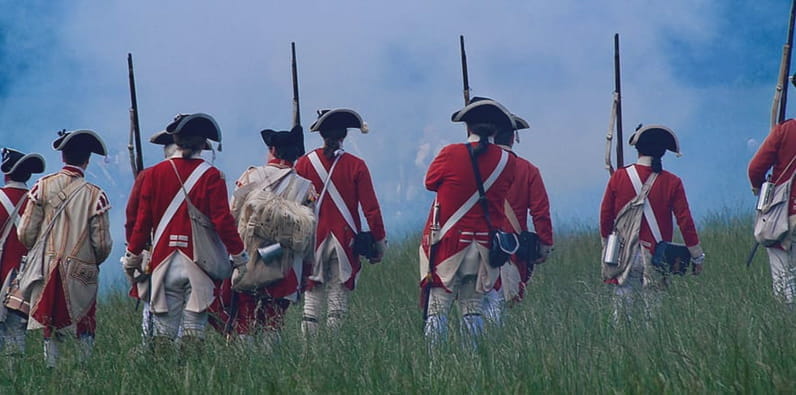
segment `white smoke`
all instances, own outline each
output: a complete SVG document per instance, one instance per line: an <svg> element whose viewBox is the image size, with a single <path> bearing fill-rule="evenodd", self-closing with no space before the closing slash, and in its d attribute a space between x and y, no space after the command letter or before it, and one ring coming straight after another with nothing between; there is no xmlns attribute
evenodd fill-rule
<svg viewBox="0 0 796 395"><path fill-rule="evenodd" d="M635 123L663 123L677 131L687 156L680 159L666 158L666 166L682 175L690 192L709 192L719 172L734 172L721 178L728 196L747 189L742 179L751 146L738 146L738 137L760 129L762 136L786 20L782 4L772 1L732 4L718 0L653 2L636 0L583 2L578 0L507 2L445 1L359 2L254 2L98 2L79 0L60 7L46 2L3 2L0 50L0 129L2 144L44 153L51 171L61 163L48 145L58 129L90 128L102 133L112 157L107 163L92 162L92 180L107 189L113 204L117 254L121 254L124 203L132 179L126 157L129 97L125 54L133 52L143 138L161 130L177 112L207 112L214 116L224 131L224 150L214 162L233 181L247 166L261 164L266 154L257 132L264 128L287 129L291 121L290 41L296 41L304 126L311 124L317 108L350 107L361 113L374 131L368 134L350 133L344 146L369 164L390 232L401 232L422 221L433 196L421 184L427 165L443 145L464 140L463 126L450 122L450 114L462 106L458 35L465 34L472 95L493 97L534 125L514 148L540 168L550 193L555 217L593 221L608 174L603 170L604 137L613 86L613 33L621 33L626 162L635 156L626 142ZM738 64L715 59L748 59L761 72L746 79L710 80L720 69L699 73L702 53L711 53L709 67ZM728 14L778 23L748 23L743 29L762 29L745 34L732 34L740 27L726 23ZM152 164L163 156L159 148L145 143L145 164ZM306 134L307 149L322 145L317 133ZM720 200L692 200L698 209L720 204Z"/></svg>

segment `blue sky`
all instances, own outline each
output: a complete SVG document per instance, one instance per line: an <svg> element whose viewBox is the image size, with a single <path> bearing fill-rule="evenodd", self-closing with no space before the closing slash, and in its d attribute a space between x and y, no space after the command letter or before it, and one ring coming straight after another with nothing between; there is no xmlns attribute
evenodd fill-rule
<svg viewBox="0 0 796 395"><path fill-rule="evenodd" d="M297 43L304 124L310 123L317 108L350 107L360 112L373 130L369 135L350 134L344 148L364 158L371 168L390 233L396 237L418 230L432 196L422 188L422 177L431 158L443 145L463 141L463 126L450 122L450 114L462 105L458 36L465 34L473 95L491 96L531 122L531 130L523 134L517 151L540 167L550 194L556 224L594 224L607 175L603 167L604 140L613 90L613 33L621 33L625 138L637 123L665 123L679 134L684 157L665 156L664 167L682 176L697 222L714 209L753 207L745 175L747 162L767 132L770 105L785 36L789 3L781 1L732 2L722 1L493 1L408 1L385 4L371 1L233 2L192 1L148 2L57 2L0 0L0 145L44 153L51 171L61 165L49 145L58 129L90 128L102 133L112 154L107 160L94 159L89 178L107 190L114 205L112 220L118 255L122 253L122 212L132 179L126 155L129 98L126 75L126 52L134 53L142 129L145 137L163 128L176 112L207 112L216 117L224 133L224 150L214 161L233 181L247 166L262 164L265 153L257 132L265 128L287 129L291 120L290 41ZM153 164L160 156L158 147L145 147L145 163ZM320 145L317 135L307 136L308 149ZM626 161L634 155L626 145Z"/></svg>

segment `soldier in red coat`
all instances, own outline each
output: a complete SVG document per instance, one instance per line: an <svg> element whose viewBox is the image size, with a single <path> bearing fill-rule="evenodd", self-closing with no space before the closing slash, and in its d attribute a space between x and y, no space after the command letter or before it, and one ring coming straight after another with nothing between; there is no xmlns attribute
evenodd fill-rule
<svg viewBox="0 0 796 395"><path fill-rule="evenodd" d="M627 312L637 294L644 288L648 289L654 286L665 285L659 275L660 271L652 266L652 257L658 244L662 242L671 242L673 237L673 217L675 218L690 254L693 265L693 274L701 274L705 255L702 250L681 179L672 173L663 170L661 158L667 149L680 156L679 143L675 134L668 128L658 125L648 125L637 129L631 138L629 143L638 150L638 159L636 163L619 169L612 174L605 191L601 206L600 217L600 230L604 246L608 237L615 229L615 220L620 210L638 195L643 185L653 173L657 175L648 193L638 235L639 242L624 248L637 248L625 270L612 278L606 279L607 283L615 285L615 306L614 317L619 318L622 311ZM650 294L645 294L643 300L649 310Z"/></svg>
<svg viewBox="0 0 796 395"><path fill-rule="evenodd" d="M333 329L339 328L348 309L349 294L354 289L361 266L358 253L354 251L355 238L368 235L363 230L359 213L361 207L374 241L373 254L369 259L373 263L380 262L386 249L386 234L379 205L368 168L363 160L342 150L342 143L347 134L347 128L357 128L367 134L367 125L356 112L346 109L320 110L319 117L310 127L310 131L319 131L324 141L324 146L314 150L297 160L295 168L299 175L312 181L319 197L316 203L317 225L314 262L308 273L302 327L303 333L312 335L317 331L323 303L328 303L327 326Z"/></svg>
<svg viewBox="0 0 796 395"><path fill-rule="evenodd" d="M538 238L538 250L541 257L530 263L516 254L511 256L509 263L501 267L499 286L486 294L484 312L489 320L497 324L501 322L502 309L504 302L518 302L522 300L526 286L532 276L534 265L544 263L553 247L553 233L548 195L539 169L529 161L517 155L512 149L517 131L530 128L528 122L515 115L516 130L501 130L495 137L495 143L516 158L515 177L506 197L505 208L506 216L514 232L518 234L529 231L528 222L529 212L533 224L533 228Z"/></svg>
<svg viewBox="0 0 796 395"><path fill-rule="evenodd" d="M124 270L131 284L129 296L143 302L142 315L142 337L145 345L153 335L152 320L149 302L149 293L150 285L149 276L145 274L149 260L150 254L150 250L146 249L142 252L146 258L142 262L143 271L138 271L134 269ZM126 216L125 229L125 241L129 245L135 224L138 207L140 202L141 188L144 179L151 168L147 168L140 171L136 177L132 186L125 211ZM174 155L177 148L172 135L163 130L150 137L150 143L163 146L164 158L168 159ZM208 143L204 148L210 150L211 148Z"/></svg>
<svg viewBox="0 0 796 395"><path fill-rule="evenodd" d="M748 169L748 175L754 195L758 195L761 187L766 178L767 170L772 169L771 180L776 185L781 185L790 181L796 169L796 120L788 119L773 128L750 162ZM796 293L796 253L793 233L789 233L779 244L766 248L769 257L774 294L789 306L793 306ZM791 187L788 210L789 229L796 229L796 188Z"/></svg>
<svg viewBox="0 0 796 395"><path fill-rule="evenodd" d="M468 131L467 143L449 145L443 148L430 164L425 179L425 188L436 193L436 199L426 225L420 249L420 271L425 317L425 334L432 344L443 338L447 331L447 315L453 303L457 299L464 327L473 338L483 331L482 302L485 293L493 289L500 273L499 269L505 262L490 262L491 233L497 230L513 232L504 212L504 200L515 177L516 158L489 141L501 129L514 130L514 122L511 113L494 100L474 97L471 103L452 115L452 122L466 122ZM479 202L479 192L470 152L471 147L482 179L488 213Z"/></svg>
<svg viewBox="0 0 796 395"><path fill-rule="evenodd" d="M178 332L182 325L184 342L193 342L203 339L207 322L207 309L213 301L216 285L211 277L197 265L196 260L192 222L188 214L187 199L203 214L208 217L225 248L232 256L232 264L236 267L242 266L248 260L229 209L226 185L220 171L203 160L200 155L208 139L220 142L221 132L213 118L206 114L179 114L165 130L173 136L178 148L174 156L152 167L142 181L139 204L134 227L123 263L125 270L139 270L151 275L150 307L153 314L155 347L160 347L177 338ZM146 269L141 266L141 252L152 241L151 261ZM227 262L215 262L220 265Z"/></svg>
<svg viewBox="0 0 796 395"><path fill-rule="evenodd" d="M19 267L23 256L27 254L27 248L20 243L17 233L17 225L26 207L28 200L27 194L28 190L26 183L34 173L43 173L45 166L44 159L37 153L26 154L12 149L4 148L0 152L2 156L2 165L0 169L4 175L5 186L0 189L0 354L24 354L25 342L25 336L26 314L19 311L5 308L3 303L7 297L9 289Z"/></svg>

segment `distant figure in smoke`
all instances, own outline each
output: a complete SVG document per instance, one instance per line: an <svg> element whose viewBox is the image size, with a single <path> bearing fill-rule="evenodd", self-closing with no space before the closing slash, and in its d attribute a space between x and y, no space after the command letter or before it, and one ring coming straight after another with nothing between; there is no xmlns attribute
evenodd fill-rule
<svg viewBox="0 0 796 395"><path fill-rule="evenodd" d="M196 252L202 253L207 246L194 245L195 236L189 215L188 200L203 214L208 217L225 248L232 256L232 267L242 267L248 259L229 208L225 181L221 172L203 160L200 155L208 140L221 141L221 131L213 118L206 114L180 114L165 129L173 137L178 148L172 157L152 167L142 181L139 204L133 230L123 264L126 269L150 273L150 308L153 314L154 334L153 344L157 352L167 352L166 347L175 339L182 328L182 344L188 347L194 346L204 338L208 315L207 309L214 299L216 284L207 273L198 266ZM146 271L142 266L142 253L153 233L151 259ZM217 264L229 264L225 261Z"/></svg>
<svg viewBox="0 0 796 395"><path fill-rule="evenodd" d="M621 317L630 318L630 308L638 297L642 298L647 316L651 313L656 295L644 290L660 289L666 286L668 277L664 269L653 265L653 254L665 251L655 247L665 246L673 240L672 216L676 219L691 258L683 265L693 264L693 274L697 275L702 272L705 255L700 245L682 182L679 177L663 169L661 159L667 149L680 156L679 142L673 131L661 125L649 125L638 128L628 142L638 150L638 159L636 163L616 170L610 178L603 197L600 214L600 228L605 255L606 244L610 235L616 231L624 241L623 256L618 265L602 263L603 281L615 285L615 303L614 316L617 320ZM626 225L623 219L620 223L619 218L631 218L630 210L637 214L632 225ZM632 204L645 190L649 190L645 200L636 205Z"/></svg>
<svg viewBox="0 0 796 395"><path fill-rule="evenodd" d="M107 151L103 142L95 132L88 130L78 130L71 132L61 132L53 144L54 149L62 151L62 158L66 165L58 172L40 178L29 192L30 203L19 224L18 235L22 244L29 248L25 268L20 274L20 291L30 299L30 312L28 329L43 329L45 361L48 367L54 367L58 359L58 335L64 328L74 328L80 343L81 356L84 360L90 356L94 341L96 326L95 313L99 274L99 266L110 254L112 246L109 222L110 203L102 189L85 181L84 173L92 153L105 156Z"/></svg>
<svg viewBox="0 0 796 395"><path fill-rule="evenodd" d="M766 181L766 173L772 168L771 180L777 186L790 182L794 176L796 169L796 127L796 120L788 119L773 128L749 163L748 175L754 195L759 195L762 184ZM796 188L791 187L788 203L788 227L790 231L781 242L766 248L769 258L774 294L783 302L792 309L794 308L794 297L796 293L796 245L793 231L796 227Z"/></svg>
<svg viewBox="0 0 796 395"><path fill-rule="evenodd" d="M28 189L26 183L33 173L42 173L45 168L45 162L41 155L35 153L27 154L8 148L3 148L0 152L2 156L2 165L0 169L4 175L5 186L0 189L0 354L11 355L20 355L25 353L25 330L29 308L20 295L9 294L23 258L29 250L20 243L17 234L17 225L28 204ZM4 307L7 302L11 307Z"/></svg>
<svg viewBox="0 0 796 395"><path fill-rule="evenodd" d="M242 276L233 275L232 279L223 281L218 301L211 309L227 324L224 328L235 332L241 340L252 344L258 335L266 347L273 347L279 340L285 314L291 303L295 303L299 299L303 267L305 258L311 258L315 244L314 233L316 223L312 205L317 196L310 180L297 175L292 164L304 153L302 127L296 126L290 131L262 130L260 134L268 149L267 165L250 167L238 178L231 202L232 212L250 258L247 272ZM261 256L259 248L279 248L269 256Z"/></svg>
<svg viewBox="0 0 796 395"><path fill-rule="evenodd" d="M532 276L535 265L545 262L553 248L553 232L548 195L539 169L529 161L517 155L512 149L517 131L529 128L529 124L522 118L514 116L516 130L507 129L498 131L494 139L496 145L507 151L516 159L515 178L507 194L504 208L506 216L514 233L521 235L519 251L512 255L509 262L500 268L500 280L495 288L487 293L485 297L484 313L488 321L500 325L502 312L504 303L517 303L523 299L525 289ZM529 233L528 220L529 212L533 223L533 227L538 239L533 241ZM528 253L538 251L539 257L529 263Z"/></svg>
<svg viewBox="0 0 796 395"><path fill-rule="evenodd" d="M142 252L141 270L135 267L123 267L126 275L131 284L129 294L132 298L143 301L142 318L142 340L144 345L148 345L153 335L152 318L149 301L150 295L150 269L149 265L151 254L151 246ZM125 231L126 242L129 246L135 223L141 196L141 187L151 168L147 168L140 171L136 177L130 192L125 212L126 216ZM162 146L165 159L171 158L176 152L177 146L174 142L174 136L163 130L150 137L150 142ZM210 150L211 148L208 143L203 149Z"/></svg>
<svg viewBox="0 0 796 395"><path fill-rule="evenodd" d="M508 257L501 262L490 262L490 248L496 247L490 235L497 230L513 232L505 214L505 199L515 178L516 157L489 141L500 129L514 130L514 121L511 113L494 100L476 97L466 106L452 115L452 121L467 123L468 136L466 144L452 144L443 148L430 164L425 177L425 188L436 193L435 207L429 215L420 249L420 284L427 313L425 335L433 346L446 337L448 325L447 317L454 300L458 301L463 327L473 344L483 331L484 322L482 312L484 294L492 290ZM477 164L482 179L488 213L479 202L479 190L472 162ZM438 221L439 232L430 232ZM439 214L435 222L435 210Z"/></svg>
<svg viewBox="0 0 796 395"><path fill-rule="evenodd" d="M310 127L310 131L319 131L325 145L308 153L296 161L296 170L299 175L310 180L319 194L315 207L318 220L314 251L315 257L312 267L308 272L302 328L305 335L314 335L318 330L323 304L327 304L327 327L333 330L339 329L347 312L349 295L354 290L361 267L359 255L367 256L371 263L381 262L387 247L385 230L379 205L368 168L363 160L342 150L342 144L349 128L358 128L364 133L368 132L367 125L355 111L347 109L321 110L318 118ZM371 232L363 231L359 212L360 206Z"/></svg>

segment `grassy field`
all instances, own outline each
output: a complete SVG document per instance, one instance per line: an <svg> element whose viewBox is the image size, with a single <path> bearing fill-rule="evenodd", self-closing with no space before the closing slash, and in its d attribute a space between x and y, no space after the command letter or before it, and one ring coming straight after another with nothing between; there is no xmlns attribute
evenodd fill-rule
<svg viewBox="0 0 796 395"><path fill-rule="evenodd" d="M505 327L491 330L475 353L462 348L456 336L430 356L423 341L418 296L417 239L393 245L384 264L366 267L352 301L349 319L341 336L322 335L312 344L304 344L299 331L299 309L292 308L282 342L274 352L227 345L223 338L215 334L208 337L203 350L189 354L174 353L156 357L132 351L138 343L139 316L132 302L119 292L110 294L100 305L97 345L93 359L85 367L74 359L66 346L61 366L51 371L43 367L40 333L31 333L27 355L17 358L4 358L0 364L0 393L304 393L660 393L793 393L796 389L796 317L773 300L765 251L761 248L751 268L743 266L751 244L750 221L722 211L701 220L701 235L707 258L704 275L676 278L651 321L641 319L615 325L611 318L610 288L599 282L599 241L594 228L581 227L559 236L552 260L539 267L524 303L510 309Z"/></svg>

